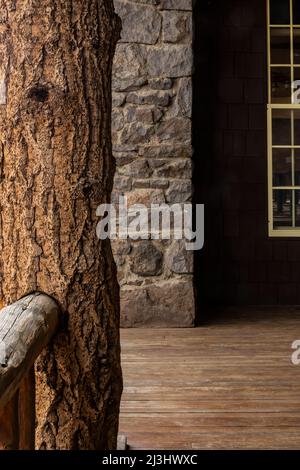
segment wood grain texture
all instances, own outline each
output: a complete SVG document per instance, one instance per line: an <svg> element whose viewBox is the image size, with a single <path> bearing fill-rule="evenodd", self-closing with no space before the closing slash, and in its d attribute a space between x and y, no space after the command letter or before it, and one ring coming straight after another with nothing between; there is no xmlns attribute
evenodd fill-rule
<svg viewBox="0 0 300 470"><path fill-rule="evenodd" d="M124 384L120 421L120 432L126 436L129 448L138 449L300 449L300 367L291 364L292 342L300 337L300 309L287 307L270 309L258 308L229 309L208 325L193 329L160 330L138 329L121 331Z"/></svg>
<svg viewBox="0 0 300 470"><path fill-rule="evenodd" d="M13 304L2 309L0 313L0 406L4 407L13 397L22 383L22 390L26 385L24 381L35 361L43 349L47 346L57 329L59 321L59 308L57 303L47 295L36 293L25 297Z"/></svg>
<svg viewBox="0 0 300 470"><path fill-rule="evenodd" d="M24 378L20 385L19 394L19 401L18 405L19 417L19 449L24 450L35 450L35 374L34 367L32 367Z"/></svg>
<svg viewBox="0 0 300 470"><path fill-rule="evenodd" d="M18 403L18 391L9 402L5 406L0 408L0 450L19 450L19 436Z"/></svg>

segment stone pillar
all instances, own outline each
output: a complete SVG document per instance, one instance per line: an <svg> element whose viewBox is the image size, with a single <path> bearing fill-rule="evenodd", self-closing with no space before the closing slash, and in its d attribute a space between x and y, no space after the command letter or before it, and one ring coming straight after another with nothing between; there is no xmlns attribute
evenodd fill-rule
<svg viewBox="0 0 300 470"><path fill-rule="evenodd" d="M120 194L128 196L128 204L139 203L148 205L152 203L182 203L191 201L192 190L191 177L192 166L191 129L192 89L192 0L114 0L115 8L123 23L123 29L114 60L113 81L113 103L112 126L113 149L117 168L114 182L113 201L118 202ZM123 327L142 326L192 326L195 318L193 283L193 253L185 250L185 242L172 240L156 240L128 241L117 240L112 243L121 287L121 323Z"/></svg>

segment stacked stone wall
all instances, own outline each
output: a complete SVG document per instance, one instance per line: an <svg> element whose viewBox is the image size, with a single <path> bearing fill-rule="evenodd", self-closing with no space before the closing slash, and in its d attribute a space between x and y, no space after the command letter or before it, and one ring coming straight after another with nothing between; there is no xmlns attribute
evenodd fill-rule
<svg viewBox="0 0 300 470"><path fill-rule="evenodd" d="M192 171L191 122L192 98L192 0L114 0L115 8L122 21L123 27L121 39L118 44L114 61L112 129L113 151L116 162L116 171L112 201L118 203L120 195L126 195L128 204L141 203L148 206L152 203L183 203L191 201L192 191ZM178 240L128 240L113 240L113 250L118 269L119 282L121 287L121 322L123 327L140 326L190 326L194 323L193 254L185 250L185 242Z"/></svg>

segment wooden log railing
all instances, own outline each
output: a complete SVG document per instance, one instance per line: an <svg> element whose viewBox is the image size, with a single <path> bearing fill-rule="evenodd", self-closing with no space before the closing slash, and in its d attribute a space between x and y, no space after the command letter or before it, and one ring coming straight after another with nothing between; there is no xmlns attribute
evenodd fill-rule
<svg viewBox="0 0 300 470"><path fill-rule="evenodd" d="M0 449L13 450L11 449L33 450L35 442L35 395L34 362L44 348L50 341L58 326L59 318L59 308L55 300L42 293L34 293L23 298L11 305L6 307L0 311Z"/></svg>

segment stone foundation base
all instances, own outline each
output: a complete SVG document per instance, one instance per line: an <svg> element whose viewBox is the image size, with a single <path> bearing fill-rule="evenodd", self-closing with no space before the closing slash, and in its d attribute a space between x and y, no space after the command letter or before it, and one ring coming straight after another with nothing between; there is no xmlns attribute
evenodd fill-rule
<svg viewBox="0 0 300 470"><path fill-rule="evenodd" d="M192 279L184 279L182 280L175 280L162 282L140 287L126 287L121 290L121 327L194 327L195 314L194 295Z"/></svg>

